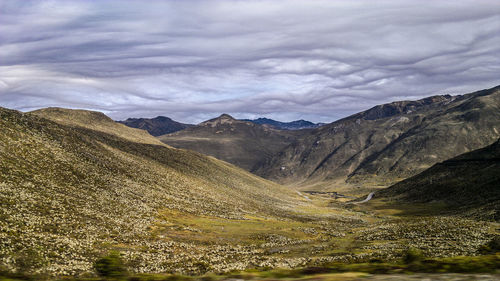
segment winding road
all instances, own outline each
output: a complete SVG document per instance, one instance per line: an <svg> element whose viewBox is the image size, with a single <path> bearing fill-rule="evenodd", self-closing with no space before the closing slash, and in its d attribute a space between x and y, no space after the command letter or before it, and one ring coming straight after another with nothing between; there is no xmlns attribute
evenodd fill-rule
<svg viewBox="0 0 500 281"><path fill-rule="evenodd" d="M367 197L365 197L367 198L363 200L358 202L351 202L354 204L359 204L367 202L372 199L373 196L375 192L370 192L372 193L369 193Z"/></svg>
<svg viewBox="0 0 500 281"><path fill-rule="evenodd" d="M304 194L299 191L296 191L298 195L302 196L304 198L309 201L311 201L311 200L308 196Z"/></svg>

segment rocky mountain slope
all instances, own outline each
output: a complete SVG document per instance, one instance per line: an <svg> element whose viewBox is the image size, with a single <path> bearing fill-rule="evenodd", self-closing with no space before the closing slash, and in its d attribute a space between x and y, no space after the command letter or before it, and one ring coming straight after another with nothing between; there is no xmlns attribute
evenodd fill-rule
<svg viewBox="0 0 500 281"><path fill-rule="evenodd" d="M263 125L267 125L271 126L276 129L287 130L293 130L308 129L317 128L325 124L321 123L313 123L309 121L303 120L299 120L288 122L282 122L267 118L260 118L256 119L244 119L240 121L248 121L257 124Z"/></svg>
<svg viewBox="0 0 500 281"><path fill-rule="evenodd" d="M158 137L161 141L174 147L188 149L212 156L228 162L250 171L255 170L262 162L269 161L277 153L293 142L300 136L307 133L307 131L299 130L277 130L270 126L257 124L247 121L236 120L228 114L224 114L216 118L203 122L196 126L174 133L165 135Z"/></svg>
<svg viewBox="0 0 500 281"><path fill-rule="evenodd" d="M129 127L141 129L148 131L152 136L158 136L179 131L193 126L195 125L181 123L175 121L170 118L162 116L159 116L154 118L148 119L150 118L129 118L125 120L117 122L127 125Z"/></svg>
<svg viewBox="0 0 500 281"><path fill-rule="evenodd" d="M472 151L434 165L430 168L415 176L409 178L376 193L375 198L387 198L400 202L417 202L421 203L436 202L443 202L448 205L448 209L461 210L466 210L478 217L500 220L500 139L494 143L484 148Z"/></svg>
<svg viewBox="0 0 500 281"><path fill-rule="evenodd" d="M291 144L255 171L259 175L285 183L298 183L319 188L330 188L336 183L345 184L345 180L358 185L386 185L416 174L436 163L458 155L490 144L500 136L500 86L494 88L460 96L436 96L416 101L404 101L381 105L313 130L310 134Z"/></svg>

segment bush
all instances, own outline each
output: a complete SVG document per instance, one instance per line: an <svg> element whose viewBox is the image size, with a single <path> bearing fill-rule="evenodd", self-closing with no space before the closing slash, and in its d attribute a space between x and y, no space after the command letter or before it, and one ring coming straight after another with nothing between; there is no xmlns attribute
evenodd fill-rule
<svg viewBox="0 0 500 281"><path fill-rule="evenodd" d="M47 265L47 261L41 254L42 250L33 248L25 249L21 250L14 255L14 258L16 263L17 271L20 273L33 273L39 269L43 268Z"/></svg>
<svg viewBox="0 0 500 281"><path fill-rule="evenodd" d="M496 236L486 244L481 246L479 250L481 254L493 254L499 252L500 252L500 236L498 235Z"/></svg>
<svg viewBox="0 0 500 281"><path fill-rule="evenodd" d="M403 262L406 264L410 264L419 262L423 260L424 256L421 250L415 248L409 247L403 254Z"/></svg>
<svg viewBox="0 0 500 281"><path fill-rule="evenodd" d="M110 254L99 259L95 262L94 267L99 276L106 278L120 279L127 275L127 270L120 256L119 252L114 251L110 253Z"/></svg>

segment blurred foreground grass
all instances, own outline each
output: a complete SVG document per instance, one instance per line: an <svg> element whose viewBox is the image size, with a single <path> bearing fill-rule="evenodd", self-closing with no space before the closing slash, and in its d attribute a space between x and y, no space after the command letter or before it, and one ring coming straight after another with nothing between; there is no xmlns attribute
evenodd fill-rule
<svg viewBox="0 0 500 281"><path fill-rule="evenodd" d="M85 276L77 277L59 277L55 278L37 275L26 275L22 273L16 273L0 272L0 281L9 281L22 280L33 281L37 280L64 281L97 281L104 280L127 281L208 281L237 280L275 280L279 279L294 280L356 280L372 274L385 274L389 275L421 273L461 273L465 274L478 273L489 273L493 279L500 273L500 253L490 255L476 256L466 256L447 258L429 259L421 258L407 259L407 262L389 263L376 260L366 263L355 263L351 264L341 263L328 264L322 267L308 267L297 269L257 269L242 271L236 271L220 275L210 274L199 276L191 276L167 274L130 274L126 273L108 277L99 277L93 273L89 273Z"/></svg>

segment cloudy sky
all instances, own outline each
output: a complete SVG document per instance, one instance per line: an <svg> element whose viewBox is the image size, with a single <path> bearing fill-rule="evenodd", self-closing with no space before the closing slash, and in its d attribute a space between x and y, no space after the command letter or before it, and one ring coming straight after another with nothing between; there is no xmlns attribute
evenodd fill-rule
<svg viewBox="0 0 500 281"><path fill-rule="evenodd" d="M51 106L92 109L104 112L113 118L168 116L180 121L195 123L226 112L240 118L267 117L285 121L304 118L313 121L330 122L381 103L447 93L456 94L492 87L500 84L500 1L492 0L433 1L429 0L367 1L277 1L11 1L0 0L0 106L26 111Z"/></svg>

